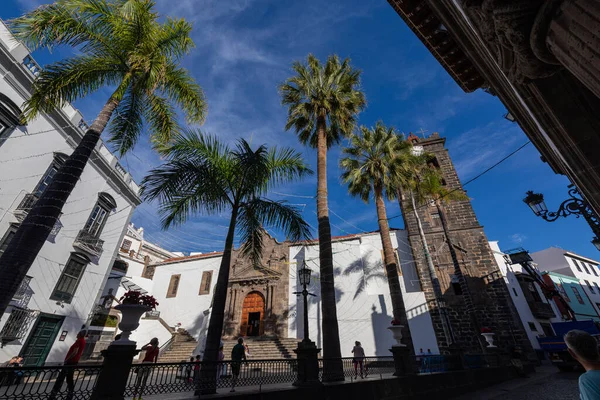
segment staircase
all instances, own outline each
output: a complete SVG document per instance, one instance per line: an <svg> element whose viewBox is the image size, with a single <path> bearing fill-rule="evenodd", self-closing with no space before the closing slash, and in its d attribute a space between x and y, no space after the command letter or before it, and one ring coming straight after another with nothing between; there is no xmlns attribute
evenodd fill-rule
<svg viewBox="0 0 600 400"><path fill-rule="evenodd" d="M249 360L268 359L287 359L296 358L296 354L292 351L297 348L299 340L294 338L264 338L260 337L254 338L250 337L244 339L244 343L248 345L250 353ZM238 340L223 340L225 360L231 359L231 352Z"/></svg>
<svg viewBox="0 0 600 400"><path fill-rule="evenodd" d="M162 352L159 357L159 362L170 363L180 362L184 360L189 362L191 355L196 356L193 353L199 343L185 330L179 330L178 332L173 334L172 342L169 348Z"/></svg>

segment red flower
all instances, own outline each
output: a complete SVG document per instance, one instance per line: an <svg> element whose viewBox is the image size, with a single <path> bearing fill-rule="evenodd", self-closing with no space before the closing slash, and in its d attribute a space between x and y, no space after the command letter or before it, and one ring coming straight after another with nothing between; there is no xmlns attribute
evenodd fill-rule
<svg viewBox="0 0 600 400"><path fill-rule="evenodd" d="M492 333L492 330L488 327L482 327L481 329L481 333Z"/></svg>
<svg viewBox="0 0 600 400"><path fill-rule="evenodd" d="M153 296L149 295L144 295L139 292L140 291L130 290L123 295L120 300L122 304L134 304L143 305L155 309L159 304Z"/></svg>
<svg viewBox="0 0 600 400"><path fill-rule="evenodd" d="M395 319L391 321L391 325L394 326L402 325L401 324L401 322Z"/></svg>

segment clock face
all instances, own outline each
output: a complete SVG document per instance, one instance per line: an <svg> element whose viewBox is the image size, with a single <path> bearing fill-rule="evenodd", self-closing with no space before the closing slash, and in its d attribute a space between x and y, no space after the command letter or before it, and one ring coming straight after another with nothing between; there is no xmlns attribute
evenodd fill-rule
<svg viewBox="0 0 600 400"><path fill-rule="evenodd" d="M423 153L423 146L413 146L412 151L413 155L418 156L422 155Z"/></svg>

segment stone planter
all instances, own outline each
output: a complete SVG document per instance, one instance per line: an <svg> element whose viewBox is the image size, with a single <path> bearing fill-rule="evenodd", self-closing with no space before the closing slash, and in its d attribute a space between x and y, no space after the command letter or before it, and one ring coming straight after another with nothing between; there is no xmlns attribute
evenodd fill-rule
<svg viewBox="0 0 600 400"><path fill-rule="evenodd" d="M396 340L397 344L393 345L393 347L406 347L406 345L401 342L403 336L402 335L402 329L405 327L402 325L393 325L386 328L389 329L392 333L395 340Z"/></svg>
<svg viewBox="0 0 600 400"><path fill-rule="evenodd" d="M111 344L116 345L135 345L136 341L129 340L132 331L136 330L139 326L140 319L144 313L151 310L151 308L147 306L136 304L120 304L113 308L121 312L121 320L118 326L121 331L121 338Z"/></svg>
<svg viewBox="0 0 600 400"><path fill-rule="evenodd" d="M488 344L487 348L494 348L498 347L494 345L494 333L482 333L480 334L484 337Z"/></svg>

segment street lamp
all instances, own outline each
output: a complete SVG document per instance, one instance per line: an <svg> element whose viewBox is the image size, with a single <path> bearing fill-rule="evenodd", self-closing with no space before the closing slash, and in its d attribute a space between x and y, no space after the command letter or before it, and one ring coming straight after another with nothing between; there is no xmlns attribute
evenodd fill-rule
<svg viewBox="0 0 600 400"><path fill-rule="evenodd" d="M307 298L309 295L316 296L307 291L307 287L310 283L311 278L312 270L306 267L306 264L303 260L303 266L298 272L299 279L303 289L301 292L295 292L294 294L301 295L303 296L304 308L304 337L303 342L310 342L309 336L308 315L308 302Z"/></svg>
<svg viewBox="0 0 600 400"><path fill-rule="evenodd" d="M549 222L554 222L560 217L566 217L570 215L574 215L578 218L582 215L595 235L591 243L600 251L600 219L597 214L593 211L589 205L581 196L574 185L569 185L569 192L570 198L562 202L556 212L548 211L542 194L531 191L526 192L526 196L523 200L530 208L536 216L538 216Z"/></svg>

